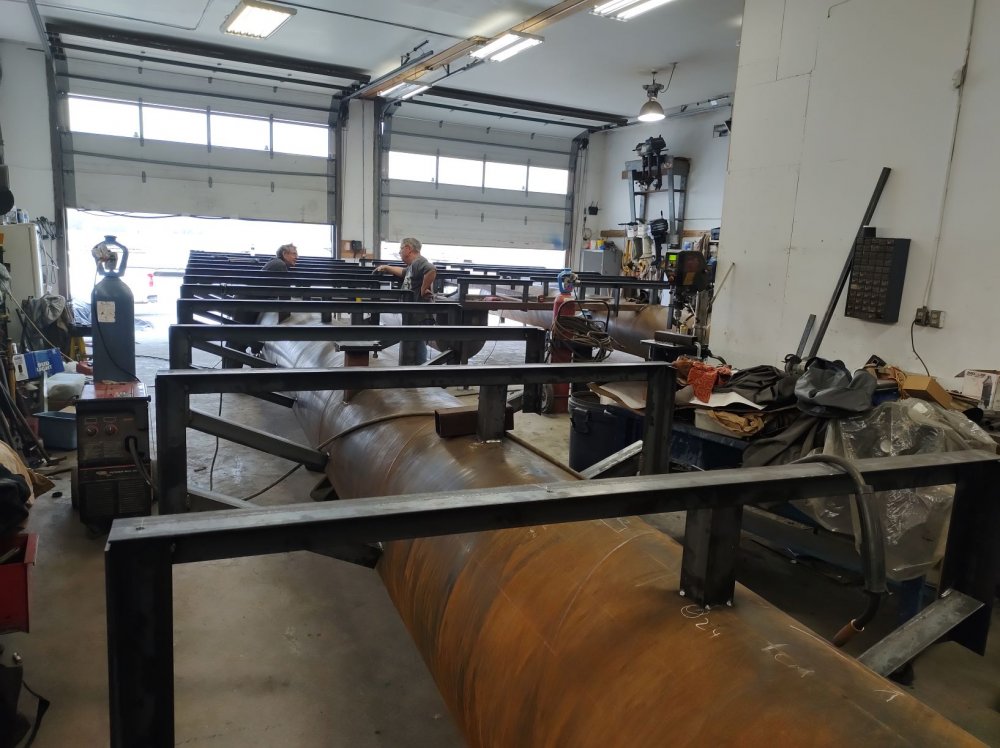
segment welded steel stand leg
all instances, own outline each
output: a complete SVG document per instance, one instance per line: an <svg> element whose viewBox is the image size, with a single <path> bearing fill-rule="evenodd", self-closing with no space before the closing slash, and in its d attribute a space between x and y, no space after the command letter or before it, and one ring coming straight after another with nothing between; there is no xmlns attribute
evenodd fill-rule
<svg viewBox="0 0 1000 748"><path fill-rule="evenodd" d="M672 367L663 367L650 376L647 387L641 475L647 475L669 472L670 448L676 372Z"/></svg>
<svg viewBox="0 0 1000 748"><path fill-rule="evenodd" d="M682 594L695 604L705 607L732 604L736 578L735 570L738 557L743 508L739 506L717 509L687 510L680 587Z"/></svg>
<svg viewBox="0 0 1000 748"><path fill-rule="evenodd" d="M131 748L138 746L165 748L174 745L174 728L172 570L169 541L109 543L106 553L106 582L111 748Z"/></svg>
<svg viewBox="0 0 1000 748"><path fill-rule="evenodd" d="M984 654L991 620L992 608L1000 578L1000 543L997 538L997 532L1000 527L1000 467L995 463L967 467L964 479L957 483L939 589L939 594L951 588L982 602L984 606L953 629L950 638L979 654Z"/></svg>
<svg viewBox="0 0 1000 748"><path fill-rule="evenodd" d="M544 359L545 337L545 331L537 328L531 330L531 334L526 338L525 347L525 364L542 363ZM534 384L525 384L522 397L522 412L529 413L541 413L542 386Z"/></svg>
<svg viewBox="0 0 1000 748"><path fill-rule="evenodd" d="M171 514L187 511L187 457L186 430L190 405L188 393L180 386L172 382L166 377L158 376L156 380L157 395L156 403L157 459L157 492L160 514Z"/></svg>
<svg viewBox="0 0 1000 748"><path fill-rule="evenodd" d="M192 367L192 349L190 343L185 336L184 331L177 327L171 326L168 332L168 339L170 366L171 369L186 369Z"/></svg>
<svg viewBox="0 0 1000 748"><path fill-rule="evenodd" d="M480 387L477 426L477 435L481 441L495 441L503 438L505 431L505 424L507 401L507 385L484 385Z"/></svg>

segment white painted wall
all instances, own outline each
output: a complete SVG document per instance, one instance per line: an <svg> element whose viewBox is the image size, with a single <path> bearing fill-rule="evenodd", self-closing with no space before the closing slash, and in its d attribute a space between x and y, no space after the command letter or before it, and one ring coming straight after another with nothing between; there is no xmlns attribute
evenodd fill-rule
<svg viewBox="0 0 1000 748"><path fill-rule="evenodd" d="M48 106L46 91L45 58L42 52L14 42L0 41L0 67L2 74L0 81L0 127L4 144L4 162L9 168L11 187L18 207L27 211L32 218L43 216L54 219L53 181Z"/></svg>
<svg viewBox="0 0 1000 748"><path fill-rule="evenodd" d="M653 136L663 136L670 155L688 157L692 160L685 229L708 229L720 226L729 142L729 137L713 137L713 127L727 119L731 110L725 107L719 113L641 124L595 134L590 145L583 205L596 201L600 207L598 215L587 220L596 237L600 230L621 229L619 225L630 220L627 183L620 177L626 162L637 159L636 145ZM647 214L649 220L658 217L661 210L667 216L667 194L660 193L650 196Z"/></svg>
<svg viewBox="0 0 1000 748"><path fill-rule="evenodd" d="M374 139L375 107L372 101L355 99L350 101L342 151L338 153L338 158L343 158L343 182L340 187L343 197L343 214L339 237L344 240L361 240L366 249L378 252L379 245L374 234L373 212L375 183L373 165L376 154Z"/></svg>
<svg viewBox="0 0 1000 748"><path fill-rule="evenodd" d="M885 326L844 317L843 297L819 354L859 367L872 352L911 371L923 368L910 349L910 320L929 292L929 306L947 311L945 330L915 329L916 346L934 374L949 376L966 367L1000 367L1000 351L991 343L998 316L991 289L1000 267L993 245L993 206L1000 202L1000 155L994 141L1000 119L1000 53L992 42L1000 31L1000 0L978 0L967 80L961 97L952 80L965 58L974 0L851 0L841 3L812 0L746 0L731 149L723 212L720 273L737 264L714 310L712 348L737 364L776 363L796 348L809 313L822 317L882 165L894 169L873 221L881 235L912 238L900 322ZM954 163L949 174L948 164L959 111Z"/></svg>

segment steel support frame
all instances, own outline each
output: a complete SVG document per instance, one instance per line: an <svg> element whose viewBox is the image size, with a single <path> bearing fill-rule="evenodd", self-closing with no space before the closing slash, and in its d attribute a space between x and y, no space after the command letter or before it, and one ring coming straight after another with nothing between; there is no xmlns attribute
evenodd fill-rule
<svg viewBox="0 0 1000 748"><path fill-rule="evenodd" d="M288 286L273 285L263 286L241 284L193 284L185 283L181 285L179 298L184 299L207 298L224 298L228 296L247 298L273 299L280 295L286 295L290 293ZM413 299L412 291L400 289L390 289L363 287L345 287L336 288L318 287L299 288L293 293L312 299L326 300L409 301Z"/></svg>
<svg viewBox="0 0 1000 748"><path fill-rule="evenodd" d="M480 435L487 439L497 438L496 419L506 406L506 387L511 384L538 385L566 382L615 381L646 381L648 390L642 467L644 475L666 471L669 464L669 440L675 373L669 365L658 363L629 364L526 364L522 366L457 366L370 368L221 370L201 371L186 370L161 372L156 376L157 398L156 404L158 472L157 485L161 514L183 513L188 507L186 431L190 417L190 395L195 394L241 393L246 394L282 392L461 386L478 385L486 394L480 405ZM503 389L503 398L495 397Z"/></svg>
<svg viewBox="0 0 1000 748"><path fill-rule="evenodd" d="M299 301L242 299L177 299L177 320L179 324L194 324L196 315L204 317L215 314L215 321L223 320L222 314L233 320L239 313L268 313L305 314L342 313L351 314L353 319L358 320L367 315L375 321L382 314L406 314L411 313L440 315L446 319L448 325L457 325L461 318L462 308L460 304L443 303L372 301Z"/></svg>
<svg viewBox="0 0 1000 748"><path fill-rule="evenodd" d="M849 478L832 467L815 463L523 486L317 504L311 503L241 512L222 512L116 520L106 546L106 581L112 746L170 746L174 745L172 564L304 550L322 552L328 548L448 534L686 510L730 509L780 496L789 500L841 494L852 490ZM995 535L1000 507L998 457L985 452L972 451L863 460L856 463L868 484L878 491L958 482L965 497L955 502L945 561L945 569L957 591L981 601L984 606L965 623L985 611L987 624L998 574ZM961 644L970 645L959 626L954 635ZM185 377L167 373L157 380L176 381ZM196 391L204 391L205 382L198 382ZM977 596L987 589L987 601Z"/></svg>
<svg viewBox="0 0 1000 748"><path fill-rule="evenodd" d="M253 368L277 368L267 361L210 341L224 338L228 344L279 341L341 342L377 340L384 347L403 341L445 340L459 342L491 340L525 342L525 364L543 363L545 351L545 330L529 327L518 328L477 326L431 326L425 325L403 326L363 325L341 326L226 325L222 331L218 325L172 325L169 331L169 357L171 369L189 369L193 366L192 353L197 349L247 364ZM525 385L522 400L522 411L535 413L540 412L542 394L539 385ZM457 351L444 351L432 364L452 363L465 364L468 359L463 346Z"/></svg>

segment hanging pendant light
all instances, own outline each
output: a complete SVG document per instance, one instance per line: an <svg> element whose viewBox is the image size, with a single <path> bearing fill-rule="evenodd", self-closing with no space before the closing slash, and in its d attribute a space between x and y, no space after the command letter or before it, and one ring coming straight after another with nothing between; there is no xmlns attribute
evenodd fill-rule
<svg viewBox="0 0 1000 748"><path fill-rule="evenodd" d="M642 106L638 115L638 120L644 122L653 122L662 120L665 117L663 108L657 99L658 94L666 88L663 85L656 82L655 77L656 71L652 71L652 83L643 85L643 89L647 92L647 100Z"/></svg>

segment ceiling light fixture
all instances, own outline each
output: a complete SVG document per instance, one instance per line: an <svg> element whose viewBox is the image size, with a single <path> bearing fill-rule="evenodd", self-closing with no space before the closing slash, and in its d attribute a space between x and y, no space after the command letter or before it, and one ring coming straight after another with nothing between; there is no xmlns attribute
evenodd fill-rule
<svg viewBox="0 0 1000 748"><path fill-rule="evenodd" d="M239 4L229 15L221 26L221 30L225 33L256 38L267 38L296 13L295 9L257 0L240 0Z"/></svg>
<svg viewBox="0 0 1000 748"><path fill-rule="evenodd" d="M610 1L596 5L591 12L595 15L626 21L671 1L672 0L608 0Z"/></svg>
<svg viewBox="0 0 1000 748"><path fill-rule="evenodd" d="M638 115L638 120L644 122L654 122L663 120L665 116L662 106L657 99L658 94L666 88L663 85L656 82L655 77L656 71L652 71L652 83L643 85L647 95L647 100L642 106Z"/></svg>
<svg viewBox="0 0 1000 748"><path fill-rule="evenodd" d="M497 62L505 60L525 50L538 45L545 40L541 37L513 31L504 33L504 34L470 53L472 57L479 59L487 59Z"/></svg>
<svg viewBox="0 0 1000 748"><path fill-rule="evenodd" d="M429 89L431 85L417 81L404 81L393 86L379 93L380 96L390 100L406 100Z"/></svg>
<svg viewBox="0 0 1000 748"><path fill-rule="evenodd" d="M685 105L667 115L667 117L673 119L700 115L717 111L723 108L732 106L732 98L730 94L724 94L701 101Z"/></svg>

